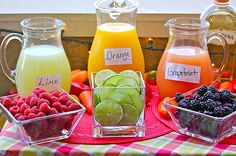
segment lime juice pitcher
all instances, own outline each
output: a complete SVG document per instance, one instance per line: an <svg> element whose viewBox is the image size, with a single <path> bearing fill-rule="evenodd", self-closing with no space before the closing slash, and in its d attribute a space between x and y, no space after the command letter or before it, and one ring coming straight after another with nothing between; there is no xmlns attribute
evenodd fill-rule
<svg viewBox="0 0 236 156"><path fill-rule="evenodd" d="M23 30L23 35L17 33L13 33L6 36L2 42L0 52L0 60L1 67L4 73L12 82L16 84L18 93L24 93L32 91L34 87L39 87L49 90L61 88L68 92L69 92L70 88L70 65L66 55L64 51L61 39L61 29L64 24L61 20L47 17L37 17L35 18L24 19L21 23ZM7 46L9 42L14 39L21 41L21 51L17 63L15 70L11 70L8 65L6 58Z"/></svg>
<svg viewBox="0 0 236 156"><path fill-rule="evenodd" d="M221 34L217 33L212 33L208 35L209 22L193 18L175 18L170 20L165 24L169 29L169 38L167 46L162 56L158 66L157 75L157 81L158 89L159 93L162 98L167 97L173 97L178 92L183 93L198 87L203 84L209 85L217 78L222 74L228 59L229 54L227 42ZM212 66L207 47L207 45L212 39L216 39L220 41L224 49L224 57L220 66L219 69L213 71Z"/></svg>

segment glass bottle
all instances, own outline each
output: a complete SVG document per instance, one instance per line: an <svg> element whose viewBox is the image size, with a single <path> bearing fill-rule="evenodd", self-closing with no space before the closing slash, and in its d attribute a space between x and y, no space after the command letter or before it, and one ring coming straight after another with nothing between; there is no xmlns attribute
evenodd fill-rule
<svg viewBox="0 0 236 156"><path fill-rule="evenodd" d="M225 38L229 46L229 50L230 54L228 63L226 65L225 70L221 76L221 81L229 80L236 76L235 68L236 54L236 11L233 7L229 5L229 0L214 0L214 4L205 10L201 15L201 20L205 20L209 22L210 23L209 32L207 33L217 32L222 34ZM211 56L212 64L213 68L218 68L223 57L223 49L220 43L215 40L210 43L209 42L208 49L209 51Z"/></svg>
<svg viewBox="0 0 236 156"><path fill-rule="evenodd" d="M137 0L97 0L95 4L97 16L97 28L89 56L88 64L88 68L89 78L91 72L97 72L103 69L111 69L118 72L124 70L128 69L144 72L145 67L143 54L137 34L136 29L136 16L138 4Z"/></svg>

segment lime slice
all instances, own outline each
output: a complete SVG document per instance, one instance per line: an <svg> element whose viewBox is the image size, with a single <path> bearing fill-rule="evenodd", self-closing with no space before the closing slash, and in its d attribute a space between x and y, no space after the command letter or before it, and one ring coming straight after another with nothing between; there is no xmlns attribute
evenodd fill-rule
<svg viewBox="0 0 236 156"><path fill-rule="evenodd" d="M95 118L98 123L106 125L110 125L119 123L123 116L123 110L121 106L117 103L109 100L105 100L98 104L94 112Z"/></svg>
<svg viewBox="0 0 236 156"><path fill-rule="evenodd" d="M95 79L95 83L97 86L101 86L105 79L110 76L113 75L117 74L113 71L108 69L105 69L100 71L96 74Z"/></svg>
<svg viewBox="0 0 236 156"><path fill-rule="evenodd" d="M120 122L118 123L123 124L134 124L138 121L139 117L139 113L137 109L132 105L128 104L123 104L122 106L121 104L123 111L123 116Z"/></svg>
<svg viewBox="0 0 236 156"><path fill-rule="evenodd" d="M121 72L120 73L120 74L126 76L134 78L138 83L139 85L140 83L140 77L137 72L136 72L132 70L125 70Z"/></svg>
<svg viewBox="0 0 236 156"><path fill-rule="evenodd" d="M122 105L123 103L132 104L132 100L130 96L126 94L118 92L113 92L110 96L110 100L112 100L116 102L117 102Z"/></svg>
<svg viewBox="0 0 236 156"><path fill-rule="evenodd" d="M134 94L137 95L139 95L139 91L137 90L138 89L128 85L118 85L115 90L117 92L123 93L127 95L131 95L130 96Z"/></svg>
<svg viewBox="0 0 236 156"><path fill-rule="evenodd" d="M107 84L115 85L116 87L117 82L122 78L125 76L118 74L114 74L116 75L112 75L106 78L103 83L102 85L109 85Z"/></svg>
<svg viewBox="0 0 236 156"><path fill-rule="evenodd" d="M126 85L130 86L137 87L139 86L138 82L133 78L129 77L124 77L120 79L119 80L116 85L118 86L121 85Z"/></svg>
<svg viewBox="0 0 236 156"><path fill-rule="evenodd" d="M94 109L100 102L100 100L98 92L99 94L99 88L95 88L94 91L93 102L94 100Z"/></svg>
<svg viewBox="0 0 236 156"><path fill-rule="evenodd" d="M107 99L109 99L111 93L115 90L115 86L111 84L105 84L107 85L103 85L103 86L98 88L99 90L99 97L101 101L103 101Z"/></svg>
<svg viewBox="0 0 236 156"><path fill-rule="evenodd" d="M131 96L133 107L134 105L137 110L138 110L139 114L143 111L144 105L143 99L142 99L140 95L135 94L131 95Z"/></svg>

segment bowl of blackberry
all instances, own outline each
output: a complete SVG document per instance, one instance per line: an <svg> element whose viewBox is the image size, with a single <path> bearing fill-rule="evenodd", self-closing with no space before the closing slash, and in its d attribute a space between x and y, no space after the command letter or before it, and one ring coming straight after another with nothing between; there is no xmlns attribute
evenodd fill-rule
<svg viewBox="0 0 236 156"><path fill-rule="evenodd" d="M177 92L175 96L171 99L164 102L164 105L180 133L197 138L210 142L215 143L219 142L228 137L236 133L236 99L234 94L227 90L218 90L212 85L208 87L203 85L195 89L188 92L182 94ZM179 103L177 106L174 106L169 103L172 99Z"/></svg>

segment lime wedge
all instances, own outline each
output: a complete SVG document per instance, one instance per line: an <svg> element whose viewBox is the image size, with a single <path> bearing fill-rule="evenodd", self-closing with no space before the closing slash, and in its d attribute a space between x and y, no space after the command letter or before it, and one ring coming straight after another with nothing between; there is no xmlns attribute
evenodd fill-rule
<svg viewBox="0 0 236 156"><path fill-rule="evenodd" d="M105 79L110 76L113 75L117 74L113 71L108 69L105 69L100 71L96 74L95 79L95 83L97 86L101 86Z"/></svg>
<svg viewBox="0 0 236 156"><path fill-rule="evenodd" d="M117 82L122 78L125 76L118 74L114 74L116 75L112 75L108 77L104 80L103 85L102 83L103 86L106 85L110 84L116 86Z"/></svg>
<svg viewBox="0 0 236 156"><path fill-rule="evenodd" d="M138 110L139 114L143 111L144 105L143 100L140 95L134 94L132 94L131 96L133 107L134 105L137 110Z"/></svg>
<svg viewBox="0 0 236 156"><path fill-rule="evenodd" d="M112 100L116 102L117 102L122 105L124 103L132 104L132 100L130 96L126 94L118 92L113 92L110 96L110 100Z"/></svg>
<svg viewBox="0 0 236 156"><path fill-rule="evenodd" d="M99 97L101 101L103 101L107 99L109 99L111 93L116 89L114 85L110 84L105 84L107 85L103 85L103 86L98 88L99 90Z"/></svg>
<svg viewBox="0 0 236 156"><path fill-rule="evenodd" d="M100 102L100 100L98 92L99 92L99 88L95 88L94 91L93 102L94 100L94 109Z"/></svg>
<svg viewBox="0 0 236 156"><path fill-rule="evenodd" d="M140 83L140 77L137 72L136 72L132 70L125 70L121 72L120 73L120 74L126 76L134 78L138 83L139 85Z"/></svg>
<svg viewBox="0 0 236 156"><path fill-rule="evenodd" d="M119 80L116 84L117 86L122 85L130 85L128 86L138 87L139 85L137 81L133 78L129 77L124 77L120 79Z"/></svg>
<svg viewBox="0 0 236 156"><path fill-rule="evenodd" d="M98 123L106 125L110 125L119 123L123 116L123 110L121 106L117 103L109 100L105 100L98 104L94 112L95 118Z"/></svg>
<svg viewBox="0 0 236 156"><path fill-rule="evenodd" d="M132 105L128 104L123 104L122 106L121 104L123 111L123 116L120 122L118 123L123 124L134 124L138 121L139 117L139 113L137 109Z"/></svg>
<svg viewBox="0 0 236 156"><path fill-rule="evenodd" d="M115 90L117 92L123 93L127 95L131 95L130 96L134 94L137 95L139 95L139 91L137 90L138 89L128 85L118 85Z"/></svg>

